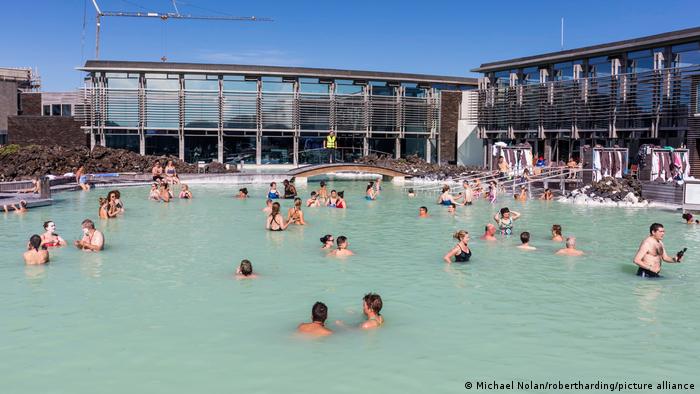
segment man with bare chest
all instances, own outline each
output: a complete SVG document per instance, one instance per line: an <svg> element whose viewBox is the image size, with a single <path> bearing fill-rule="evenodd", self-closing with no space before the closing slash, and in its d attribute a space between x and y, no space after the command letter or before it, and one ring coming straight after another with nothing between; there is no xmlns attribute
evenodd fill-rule
<svg viewBox="0 0 700 394"><path fill-rule="evenodd" d="M672 257L667 255L662 241L665 234L665 230L662 224L655 223L650 226L650 234L647 238L643 240L633 261L639 267L636 275L647 278L653 278L658 277L661 270L661 264L662 260L669 263L679 263L681 259L677 256Z"/></svg>

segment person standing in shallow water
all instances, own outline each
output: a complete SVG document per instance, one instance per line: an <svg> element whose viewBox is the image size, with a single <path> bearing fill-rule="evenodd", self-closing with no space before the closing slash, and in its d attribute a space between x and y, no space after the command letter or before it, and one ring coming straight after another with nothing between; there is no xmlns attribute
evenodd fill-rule
<svg viewBox="0 0 700 394"><path fill-rule="evenodd" d="M658 223L653 223L650 227L650 235L642 241L636 254L633 261L638 267L637 275L646 278L654 278L660 276L661 266L662 261L670 263L680 263L682 258L677 255L672 257L667 254L664 245L662 241L665 235L665 230L662 224Z"/></svg>
<svg viewBox="0 0 700 394"><path fill-rule="evenodd" d="M485 227L485 231L483 235L479 238L482 240L489 241L497 241L497 239L495 236L497 230L496 229L495 225L488 223Z"/></svg>
<svg viewBox="0 0 700 394"><path fill-rule="evenodd" d="M346 236L339 236L336 240L337 245L337 249L332 250L328 255L329 256L341 257L354 255L354 253L348 249L349 243Z"/></svg>
<svg viewBox="0 0 700 394"><path fill-rule="evenodd" d="M327 306L321 302L316 302L312 308L312 318L310 323L302 323L298 325L297 332L303 334L311 336L327 336L332 334L333 332L325 326L325 321L327 320L328 310Z"/></svg>
<svg viewBox="0 0 700 394"><path fill-rule="evenodd" d="M24 260L26 265L31 265L44 264L49 263L49 254L47 250L42 248L41 247L42 240L40 236L35 234L31 236L29 242L27 246L27 251L23 255Z"/></svg>
<svg viewBox="0 0 700 394"><path fill-rule="evenodd" d="M472 253L468 245L469 241L469 232L462 230L458 230L453 236L453 238L457 239L458 243L443 257L444 261L451 265L452 261L452 257L454 257L456 262L468 262L472 255Z"/></svg>
<svg viewBox="0 0 700 394"><path fill-rule="evenodd" d="M576 238L574 237L567 237L566 242L566 247L561 249L556 252L557 255L580 256L584 254L584 252L580 250L576 249Z"/></svg>

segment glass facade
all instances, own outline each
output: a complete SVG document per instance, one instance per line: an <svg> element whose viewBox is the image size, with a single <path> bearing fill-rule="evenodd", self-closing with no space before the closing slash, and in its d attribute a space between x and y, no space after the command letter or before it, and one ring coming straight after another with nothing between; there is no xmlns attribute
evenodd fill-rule
<svg viewBox="0 0 700 394"><path fill-rule="evenodd" d="M146 128L179 129L180 114L179 107L179 96L180 82L178 74L145 74L145 81L146 109Z"/></svg>
<svg viewBox="0 0 700 394"><path fill-rule="evenodd" d="M293 161L293 138L289 137L262 137L261 164L291 164Z"/></svg>
<svg viewBox="0 0 700 394"><path fill-rule="evenodd" d="M224 163L233 164L238 164L242 161L247 164L256 164L256 137L224 137L223 139L224 159Z"/></svg>
<svg viewBox="0 0 700 394"><path fill-rule="evenodd" d="M105 77L106 119L106 125L112 127L128 127L133 128L139 126L139 74L115 73L107 73Z"/></svg>
<svg viewBox="0 0 700 394"><path fill-rule="evenodd" d="M135 152L139 152L139 144L140 144L138 135L120 134L105 134L105 143L107 147L119 149L123 149Z"/></svg>
<svg viewBox="0 0 700 394"><path fill-rule="evenodd" d="M218 153L217 136L185 136L184 143L184 151L185 161L193 163L201 161L210 162L217 159Z"/></svg>

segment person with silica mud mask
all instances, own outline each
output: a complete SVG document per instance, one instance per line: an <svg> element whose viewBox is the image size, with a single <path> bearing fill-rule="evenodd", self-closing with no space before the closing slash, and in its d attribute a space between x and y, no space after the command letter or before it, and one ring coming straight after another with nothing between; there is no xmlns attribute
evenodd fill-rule
<svg viewBox="0 0 700 394"><path fill-rule="evenodd" d="M74 242L74 245L78 248L85 251L92 251L97 252L103 250L104 246L104 235L100 231L95 229L94 223L89 219L85 219L82 223L82 227L83 235L82 239Z"/></svg>

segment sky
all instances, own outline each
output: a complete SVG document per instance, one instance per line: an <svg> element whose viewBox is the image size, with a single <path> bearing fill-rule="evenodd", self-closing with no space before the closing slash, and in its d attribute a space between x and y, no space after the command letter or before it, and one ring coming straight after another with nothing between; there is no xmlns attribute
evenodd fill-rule
<svg viewBox="0 0 700 394"><path fill-rule="evenodd" d="M457 76L479 76L469 71L483 63L561 50L560 25L564 17L564 48L568 49L700 26L700 3L696 0L659 0L515 1L426 1L362 0L342 1L264 0L250 1L185 0L176 2L181 13L196 15L225 15L271 17L273 22L246 22L150 19L146 18L102 17L100 60L159 61L164 55L171 62L250 64L402 72ZM83 75L74 69L95 56L95 11L90 0L0 0L0 67L30 67L39 69L43 91L67 91L80 87ZM102 11L143 11L174 12L171 0L97 0Z"/></svg>

